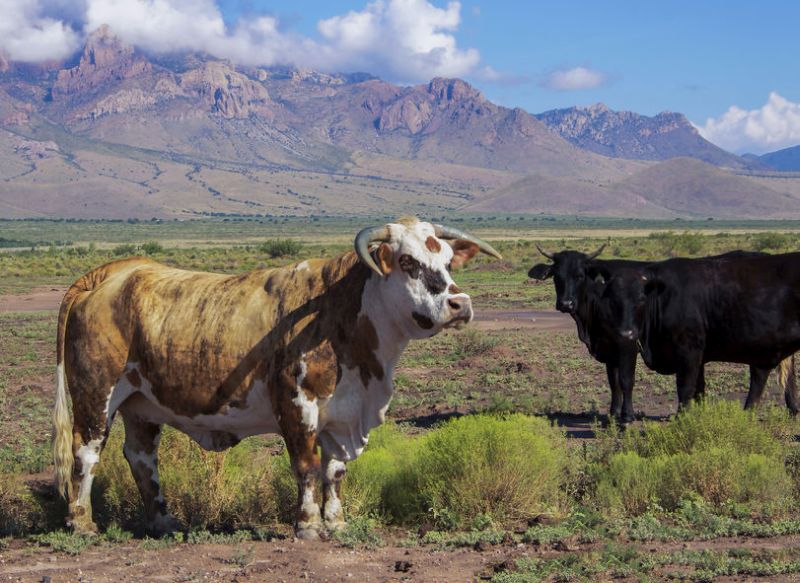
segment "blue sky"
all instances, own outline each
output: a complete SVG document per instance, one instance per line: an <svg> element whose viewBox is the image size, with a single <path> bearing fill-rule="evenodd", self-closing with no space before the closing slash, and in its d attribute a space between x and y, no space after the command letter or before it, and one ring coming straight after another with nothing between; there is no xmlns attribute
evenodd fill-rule
<svg viewBox="0 0 800 583"><path fill-rule="evenodd" d="M797 64L800 1L644 0L531 2L461 0L348 0L335 2L314 0L5 0L8 6L0 23L0 50L14 60L33 61L64 57L79 48L88 33L101 24L109 24L122 39L154 52L201 50L247 65L287 64L331 71L368 71L394 83L421 83L436 75L462 77L481 89L490 100L511 107L518 106L536 114L549 109L602 102L612 107L650 115L667 110L685 113L707 138L733 151L768 151L800 143L800 77Z"/></svg>

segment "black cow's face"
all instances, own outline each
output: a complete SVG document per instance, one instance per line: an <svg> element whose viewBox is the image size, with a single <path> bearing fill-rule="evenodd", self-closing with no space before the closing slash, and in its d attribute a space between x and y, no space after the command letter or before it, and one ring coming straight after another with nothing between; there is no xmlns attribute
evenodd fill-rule
<svg viewBox="0 0 800 583"><path fill-rule="evenodd" d="M601 263L587 266L587 276L593 284L592 290L596 293L596 306L600 316L600 323L608 332L625 340L636 341L639 337L639 332L644 322L647 297L647 287L648 279L640 270L633 268L616 268L612 271Z"/></svg>
<svg viewBox="0 0 800 583"><path fill-rule="evenodd" d="M560 312L574 314L586 290L586 269L589 259L587 255L574 251L562 251L552 255L553 264L538 264L529 269L528 276L534 279L543 280L549 277L553 278L556 291L556 307Z"/></svg>

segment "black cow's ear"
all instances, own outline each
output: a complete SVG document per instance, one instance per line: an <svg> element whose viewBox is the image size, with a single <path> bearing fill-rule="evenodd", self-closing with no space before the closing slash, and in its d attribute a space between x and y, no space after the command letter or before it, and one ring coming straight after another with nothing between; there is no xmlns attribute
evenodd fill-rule
<svg viewBox="0 0 800 583"><path fill-rule="evenodd" d="M553 264L537 264L530 269L528 273L528 277L539 280L544 280L553 275L552 270Z"/></svg>

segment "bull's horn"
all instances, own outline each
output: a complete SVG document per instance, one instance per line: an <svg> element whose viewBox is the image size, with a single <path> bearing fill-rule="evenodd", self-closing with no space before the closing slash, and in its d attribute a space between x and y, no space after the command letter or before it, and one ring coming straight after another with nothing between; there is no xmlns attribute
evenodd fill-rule
<svg viewBox="0 0 800 583"><path fill-rule="evenodd" d="M477 237L464 232L458 229L437 224L433 225L436 237L446 240L460 239L475 243L481 251L498 259L502 259L501 254L486 242Z"/></svg>
<svg viewBox="0 0 800 583"><path fill-rule="evenodd" d="M369 227L361 230L355 238L354 243L355 251L360 260L364 262L367 266L381 276L384 275L373 259L369 251L369 245L374 242L387 242L390 238L390 232L388 227L384 225L380 227Z"/></svg>
<svg viewBox="0 0 800 583"><path fill-rule="evenodd" d="M538 243L535 245L537 249L542 255L551 260L554 260L554 254L550 253L549 253L540 247Z"/></svg>
<svg viewBox="0 0 800 583"><path fill-rule="evenodd" d="M600 255L600 254L604 249L607 245L604 243L594 252L588 255L586 259L593 259Z"/></svg>

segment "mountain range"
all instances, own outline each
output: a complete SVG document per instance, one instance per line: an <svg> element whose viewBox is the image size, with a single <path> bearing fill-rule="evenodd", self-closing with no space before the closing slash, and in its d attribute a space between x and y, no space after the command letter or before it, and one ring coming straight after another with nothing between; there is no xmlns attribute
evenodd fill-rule
<svg viewBox="0 0 800 583"><path fill-rule="evenodd" d="M417 86L401 87L366 74L329 74L287 67L243 67L202 54L152 56L122 42L105 26L91 35L82 51L67 62L27 65L0 58L0 217L190 217L231 214L243 215L382 214L461 212L512 212L644 217L800 218L800 180L767 172L761 159L737 157L705 141L681 114L665 113L652 117L613 111L601 105L552 111L537 115L493 103L463 80L438 78Z"/></svg>

